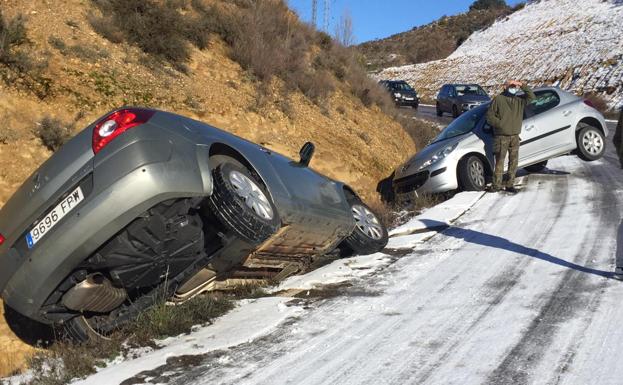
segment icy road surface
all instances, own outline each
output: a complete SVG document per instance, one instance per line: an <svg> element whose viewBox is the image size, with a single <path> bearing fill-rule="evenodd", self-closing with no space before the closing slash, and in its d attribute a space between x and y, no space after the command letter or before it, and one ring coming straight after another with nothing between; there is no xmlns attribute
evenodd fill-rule
<svg viewBox="0 0 623 385"><path fill-rule="evenodd" d="M611 278L617 246L617 232L622 230L623 176L611 148L604 160L586 163L571 155L552 160L546 173L525 175L523 191L515 196L488 193L477 199L469 197L471 208L450 225L430 219L430 226L442 231L424 240L419 233L394 237L393 244L409 244L409 237L417 238L408 249L370 257L368 262L387 263L373 274L352 274L362 267L345 263L338 266L344 276L354 277L349 286L334 287L340 281L317 272L312 279L317 284L326 279L334 284L323 298L289 299L287 312L280 301L281 311L268 300L252 306L271 306L283 315L266 313L266 321L274 326L258 338L257 329L237 332L240 342L227 348L222 344L204 354L172 357L156 369L125 377L126 383L217 384L621 384L623 378L623 283ZM130 360L117 367L112 365L85 383L104 383L133 366ZM249 328L262 328L262 312L250 312L248 321L244 321L244 304L230 321L248 323ZM145 371L146 361L124 373ZM227 315L219 321L225 331L229 323ZM306 285L298 277L290 285Z"/></svg>

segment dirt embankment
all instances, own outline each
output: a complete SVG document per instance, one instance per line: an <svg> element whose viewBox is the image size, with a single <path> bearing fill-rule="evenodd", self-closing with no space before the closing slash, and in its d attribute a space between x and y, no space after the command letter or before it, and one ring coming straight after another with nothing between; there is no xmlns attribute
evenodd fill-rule
<svg viewBox="0 0 623 385"><path fill-rule="evenodd" d="M196 118L292 157L296 156L301 145L306 141L313 141L318 149L311 166L332 178L343 180L360 192L366 200L376 199L375 189L379 180L389 175L398 164L415 152L414 142L401 126L375 107L365 107L358 98L338 90L320 106L297 92L291 93L285 109L281 97L284 83L277 79L261 92L258 82L227 55L227 46L218 38L211 39L205 49L194 48L185 73L155 61L138 48L124 43L113 43L97 34L87 19L96 9L88 2L77 0L35 0L31 1L5 0L0 5L3 17L10 18L22 13L26 18L28 51L47 64L40 75L49 87L37 95L20 76L6 77L0 84L0 207L8 200L13 192L51 153L33 133L41 119L47 115L68 123L75 122L74 133L111 109L124 105L141 105L159 108ZM0 377L23 367L23 355L33 350L13 337L4 323L0 322Z"/></svg>

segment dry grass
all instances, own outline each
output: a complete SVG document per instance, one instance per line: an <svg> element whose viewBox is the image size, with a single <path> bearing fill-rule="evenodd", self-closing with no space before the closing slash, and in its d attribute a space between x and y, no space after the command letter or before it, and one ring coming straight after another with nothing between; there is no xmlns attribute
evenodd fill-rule
<svg viewBox="0 0 623 385"><path fill-rule="evenodd" d="M69 383L72 379L85 377L95 372L97 367L104 366L109 361L121 354L125 355L130 347L153 346L153 340L189 333L193 326L209 324L216 318L230 311L234 305L230 298L222 296L203 295L194 298L183 304L176 306L170 306L160 303L142 314L137 320L110 335L108 340L92 341L84 343L74 343L65 339L54 342L50 347L35 354L27 361L35 376L28 384L59 385Z"/></svg>

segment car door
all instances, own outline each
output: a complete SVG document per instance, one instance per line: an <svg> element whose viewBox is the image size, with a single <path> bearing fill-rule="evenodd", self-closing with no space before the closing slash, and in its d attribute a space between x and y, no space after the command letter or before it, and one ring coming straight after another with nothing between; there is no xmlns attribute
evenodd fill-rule
<svg viewBox="0 0 623 385"><path fill-rule="evenodd" d="M547 90L539 93L537 99L534 104L534 121L535 127L544 135L539 140L538 155L545 159L566 152L575 147L575 139L573 123L575 118L575 113L571 103L562 104L560 96L556 90Z"/></svg>
<svg viewBox="0 0 623 385"><path fill-rule="evenodd" d="M573 117L572 110L560 105L560 97L555 90L544 90L535 92L536 99L529 104L526 108L527 119L525 119L522 129L520 151L520 163L524 164L537 162L566 151L570 144L569 136L568 132L571 127L570 123Z"/></svg>
<svg viewBox="0 0 623 385"><path fill-rule="evenodd" d="M448 97L446 100L446 104L445 109L450 112L452 112L452 107L455 102L457 97L457 93L455 88L454 86L450 86L448 92Z"/></svg>

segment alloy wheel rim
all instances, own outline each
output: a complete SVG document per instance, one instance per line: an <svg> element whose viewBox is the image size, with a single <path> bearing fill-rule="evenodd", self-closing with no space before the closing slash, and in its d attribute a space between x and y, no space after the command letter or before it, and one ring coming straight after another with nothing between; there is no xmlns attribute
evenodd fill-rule
<svg viewBox="0 0 623 385"><path fill-rule="evenodd" d="M353 205L351 208L354 220L355 218L356 226L367 236L375 240L379 240L382 238L383 232L381 225L377 217L367 207L360 205Z"/></svg>
<svg viewBox="0 0 623 385"><path fill-rule="evenodd" d="M583 145L586 151L593 155L598 155L602 151L603 147L603 140L601 136L597 133L591 130L585 133L583 137Z"/></svg>
<svg viewBox="0 0 623 385"><path fill-rule="evenodd" d="M472 179L473 182L479 187L484 186L485 182L484 170L483 166L481 162L475 161L470 164L470 175Z"/></svg>
<svg viewBox="0 0 623 385"><path fill-rule="evenodd" d="M274 215L272 207L266 195L253 180L242 173L234 170L229 173L229 180L233 187L236 194L243 199L246 205L251 209L260 217L265 220L272 220Z"/></svg>

